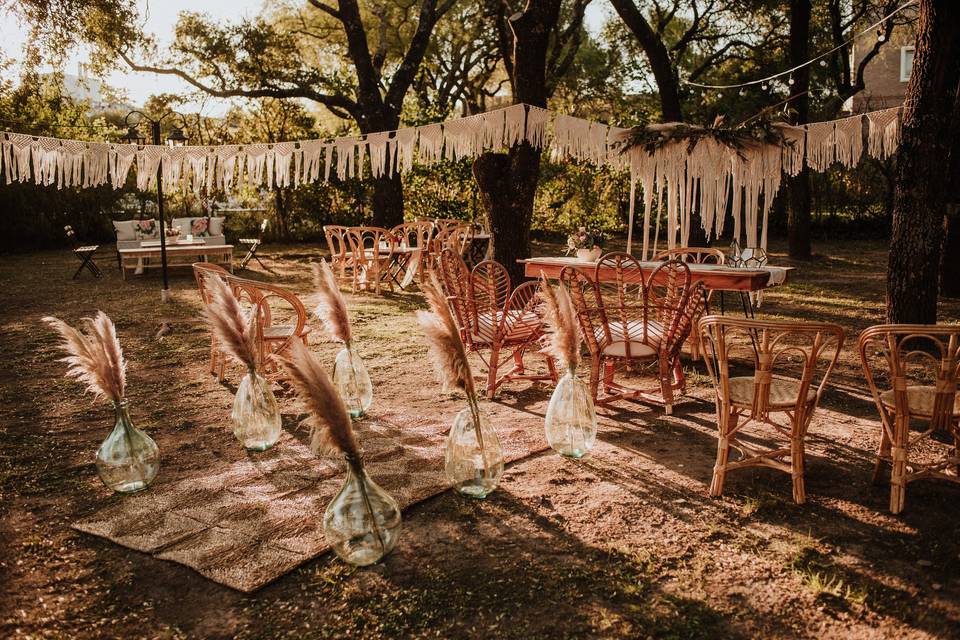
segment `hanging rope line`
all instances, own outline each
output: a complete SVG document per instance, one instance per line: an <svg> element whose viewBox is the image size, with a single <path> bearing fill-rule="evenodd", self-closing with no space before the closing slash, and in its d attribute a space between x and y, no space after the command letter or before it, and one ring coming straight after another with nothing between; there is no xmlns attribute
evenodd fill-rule
<svg viewBox="0 0 960 640"><path fill-rule="evenodd" d="M798 70L813 64L846 47L857 39L873 31L902 11L909 7L917 4L919 0L910 0L876 22L850 38L841 44L805 62L786 70L766 77L737 84L712 84L700 83L681 78L681 82L689 86L707 89L725 90L766 84L771 81L791 74Z"/></svg>

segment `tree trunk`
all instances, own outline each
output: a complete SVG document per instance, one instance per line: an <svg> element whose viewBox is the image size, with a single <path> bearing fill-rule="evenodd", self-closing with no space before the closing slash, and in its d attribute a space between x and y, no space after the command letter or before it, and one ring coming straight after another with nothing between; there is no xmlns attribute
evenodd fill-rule
<svg viewBox="0 0 960 640"><path fill-rule="evenodd" d="M811 255L811 203L810 172L805 164L800 173L789 180L790 207L788 217L788 248L790 257L797 259L809 259ZM789 66L793 67L807 61L809 50L809 31L811 16L811 0L791 0L789 44ZM796 71L793 76L794 83L791 96L795 96L791 103L796 112L795 124L802 125L809 121L809 66L804 66Z"/></svg>
<svg viewBox="0 0 960 640"><path fill-rule="evenodd" d="M960 205L953 204L948 206L948 213L946 217L944 246L942 259L940 279L941 292L944 296L955 297L960 297Z"/></svg>
<svg viewBox="0 0 960 640"><path fill-rule="evenodd" d="M540 152L525 142L510 149L509 153L487 153L477 158L473 165L473 174L480 188L482 200L491 234L490 247L487 254L506 268L514 285L521 283L524 279L523 267L517 260L530 257L530 231L534 201L539 174Z"/></svg>
<svg viewBox="0 0 960 640"><path fill-rule="evenodd" d="M287 209L286 202L283 196L283 189L274 185L275 216L276 218L276 225L279 238L285 240L289 240L289 231L287 219Z"/></svg>
<svg viewBox="0 0 960 640"><path fill-rule="evenodd" d="M372 224L379 227L390 228L404 221L404 196L401 176L395 171L392 177L386 175L373 179L372 196L373 218Z"/></svg>
<svg viewBox="0 0 960 640"><path fill-rule="evenodd" d="M934 323L937 317L938 281L944 233L945 204L951 169L951 145L960 132L960 125L954 112L960 86L960 12L956 12L953 0L920 0L913 71L907 87L901 143L898 150L896 188L887 278L887 320L893 323Z"/></svg>
<svg viewBox="0 0 960 640"><path fill-rule="evenodd" d="M530 256L530 229L540 165L540 152L524 142L515 146L507 153L484 153L474 161L473 172L478 184L491 233L492 256L507 269L514 287L523 281L523 266L516 261ZM509 18L514 37L512 86L515 102L546 108L547 99L546 66L551 33L559 18L561 0L529 0L525 10Z"/></svg>

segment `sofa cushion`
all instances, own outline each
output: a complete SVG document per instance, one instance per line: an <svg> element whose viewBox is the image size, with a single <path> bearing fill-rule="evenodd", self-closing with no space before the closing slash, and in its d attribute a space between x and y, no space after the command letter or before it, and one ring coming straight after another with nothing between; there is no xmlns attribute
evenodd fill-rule
<svg viewBox="0 0 960 640"><path fill-rule="evenodd" d="M137 239L135 228L135 221L131 220L126 221L114 221L113 225L115 229L116 236L118 241L131 241Z"/></svg>
<svg viewBox="0 0 960 640"><path fill-rule="evenodd" d="M209 217L209 234L212 236L224 236L224 217Z"/></svg>
<svg viewBox="0 0 960 640"><path fill-rule="evenodd" d="M136 238L143 240L144 239L159 239L159 224L154 218L136 221L135 228Z"/></svg>

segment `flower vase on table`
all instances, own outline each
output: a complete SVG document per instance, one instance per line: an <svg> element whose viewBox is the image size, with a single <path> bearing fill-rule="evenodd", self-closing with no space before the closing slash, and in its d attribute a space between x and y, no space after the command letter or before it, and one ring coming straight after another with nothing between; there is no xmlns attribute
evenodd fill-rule
<svg viewBox="0 0 960 640"><path fill-rule="evenodd" d="M373 397L372 385L366 366L348 341L337 355L334 366L333 377L333 382L345 404L351 417L355 419L362 417L371 406Z"/></svg>
<svg viewBox="0 0 960 640"><path fill-rule="evenodd" d="M578 378L574 370L569 370L558 382L547 407L545 422L545 434L549 445L558 453L567 457L580 458L588 454L594 446L597 432L597 421L595 409L589 385Z"/></svg>
<svg viewBox="0 0 960 640"><path fill-rule="evenodd" d="M605 237L602 232L595 230L590 230L581 226L578 230L570 234L567 239L567 254L575 253L579 260L594 262L599 259L602 253L602 249L605 242Z"/></svg>

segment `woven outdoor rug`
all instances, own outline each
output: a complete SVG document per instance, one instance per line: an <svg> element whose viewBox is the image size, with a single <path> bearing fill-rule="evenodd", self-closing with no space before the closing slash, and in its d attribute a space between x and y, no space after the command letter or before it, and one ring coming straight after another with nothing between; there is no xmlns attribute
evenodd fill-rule
<svg viewBox="0 0 960 640"><path fill-rule="evenodd" d="M251 453L246 459L201 476L155 485L143 493L125 497L72 526L77 530L108 539L127 547L188 566L209 579L243 592L252 592L329 549L322 531L322 517L327 504L341 487L344 473L337 463L312 456L306 444L285 432L278 444L264 453ZM355 424L369 475L405 508L448 489L443 470L447 424L435 418L383 412ZM501 421L496 426L508 462L548 449L540 421Z"/></svg>

